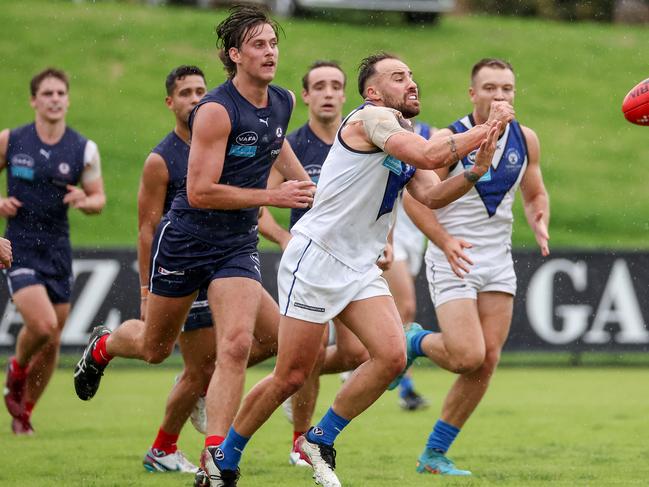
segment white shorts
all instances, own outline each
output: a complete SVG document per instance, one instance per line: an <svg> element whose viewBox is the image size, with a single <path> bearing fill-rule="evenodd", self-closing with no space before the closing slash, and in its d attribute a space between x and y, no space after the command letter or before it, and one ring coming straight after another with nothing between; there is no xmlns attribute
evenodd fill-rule
<svg viewBox="0 0 649 487"><path fill-rule="evenodd" d="M478 248L464 249L474 263L470 268L470 272L461 279L454 274L444 254L432 244L430 244L425 256L426 266L426 272L431 299L436 308L449 301L459 299L476 299L479 292L504 292L512 295L516 295L516 279L510 247L486 248Z"/></svg>
<svg viewBox="0 0 649 487"><path fill-rule="evenodd" d="M316 323L325 323L334 318L351 302L383 295L391 295L387 283L381 276L381 271L375 264L365 273L358 272L347 266L323 249L309 238L296 234L292 238L284 252L278 269L278 292L280 312L286 316Z"/></svg>
<svg viewBox="0 0 649 487"><path fill-rule="evenodd" d="M418 276L422 264L424 251L424 241L423 234L419 234L416 239L412 239L404 238L403 233L401 237L395 233L393 237L393 241L394 261L406 261L411 276Z"/></svg>

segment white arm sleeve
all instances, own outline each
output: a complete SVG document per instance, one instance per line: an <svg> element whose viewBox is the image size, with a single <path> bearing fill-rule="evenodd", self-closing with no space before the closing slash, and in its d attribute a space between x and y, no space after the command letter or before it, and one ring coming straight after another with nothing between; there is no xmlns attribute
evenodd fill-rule
<svg viewBox="0 0 649 487"><path fill-rule="evenodd" d="M406 128L410 126L410 122L404 119L400 112L391 108L385 107L366 106L366 107L356 112L347 122L361 121L368 138L378 147L383 150L388 139L393 135L397 133L411 131Z"/></svg>
<svg viewBox="0 0 649 487"><path fill-rule="evenodd" d="M101 164L99 152L97 144L93 140L88 140L85 148L84 157L84 167L81 178L81 183L89 183L101 177Z"/></svg>

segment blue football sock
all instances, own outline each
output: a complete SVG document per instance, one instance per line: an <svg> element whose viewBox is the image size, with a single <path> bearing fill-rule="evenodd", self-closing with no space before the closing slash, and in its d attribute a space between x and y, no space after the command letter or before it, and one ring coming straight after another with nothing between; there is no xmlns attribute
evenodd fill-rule
<svg viewBox="0 0 649 487"><path fill-rule="evenodd" d="M426 444L426 448L436 450L442 453L446 453L459 433L460 429L439 419L436 423L430 435Z"/></svg>
<svg viewBox="0 0 649 487"><path fill-rule="evenodd" d="M410 344L412 352L414 353L416 357L420 357L425 356L425 353L422 351L421 346L423 339L428 335L434 333L428 330L423 330L418 332L410 338L411 342Z"/></svg>
<svg viewBox="0 0 649 487"><path fill-rule="evenodd" d="M321 444L332 445L338 435L351 421L343 418L335 413L332 408L330 408L318 424L307 432L306 437L309 442Z"/></svg>
<svg viewBox="0 0 649 487"><path fill-rule="evenodd" d="M250 438L242 436L235 431L233 427L231 427L223 443L218 447L223 454L223 459L218 461L215 459L217 466L222 470L236 470L239 464L244 449Z"/></svg>
<svg viewBox="0 0 649 487"><path fill-rule="evenodd" d="M406 397L413 392L414 388L413 382L411 378L406 375L401 380L399 384L399 395L402 399Z"/></svg>

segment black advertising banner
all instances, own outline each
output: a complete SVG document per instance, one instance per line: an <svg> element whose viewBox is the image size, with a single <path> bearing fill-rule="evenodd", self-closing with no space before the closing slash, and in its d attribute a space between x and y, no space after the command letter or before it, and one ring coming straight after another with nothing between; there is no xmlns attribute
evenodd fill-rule
<svg viewBox="0 0 649 487"><path fill-rule="evenodd" d="M538 253L515 252L514 257L518 282L518 294L515 300L513 323L505 350L528 351L538 350L553 351L628 351L649 350L649 253L606 251L557 251L547 258L541 258ZM86 344L88 332L99 323L113 328L124 320L139 316L139 285L135 250L79 250L74 252L75 285L71 312L62 337L63 348L78 348ZM0 280L0 350L13 349L16 335L23 322L9 298L6 280ZM429 297L424 268L417 279L418 307L417 320L427 328L436 329L434 310ZM280 257L278 253L267 252L261 255L264 285L273 296L277 295L276 272Z"/></svg>

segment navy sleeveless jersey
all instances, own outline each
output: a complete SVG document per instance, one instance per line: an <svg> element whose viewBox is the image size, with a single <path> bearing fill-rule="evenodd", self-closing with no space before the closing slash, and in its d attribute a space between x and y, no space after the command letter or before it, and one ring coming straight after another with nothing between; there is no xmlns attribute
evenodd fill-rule
<svg viewBox="0 0 649 487"><path fill-rule="evenodd" d="M492 165L487 173L475 184L475 188L485 206L489 217L494 215L505 196L516 183L520 173L527 159L527 144L518 121L514 120L509 125L509 130L505 145L501 151L502 136L499 142L497 152L501 152L502 156L497 166ZM454 133L461 133L467 131L476 124L472 114L456 121L448 127ZM460 161L466 169L470 168L475 164L476 149ZM467 119L469 126L461 122ZM457 163L450 167L451 172Z"/></svg>
<svg viewBox="0 0 649 487"><path fill-rule="evenodd" d="M15 217L8 219L6 237L14 243L14 248L25 246L51 245L60 238L69 239L69 227L67 214L68 206L63 203L63 198L67 192L66 185L76 185L80 180L84 167L84 156L87 139L72 129L66 128L63 136L59 142L54 145L45 144L38 137L34 123L14 129L10 132L6 158L8 171L7 172L8 195L17 198L22 204Z"/></svg>
<svg viewBox="0 0 649 487"><path fill-rule="evenodd" d="M185 185L188 164L189 150L189 145L184 141L172 130L151 152L161 156L165 163L168 171L169 176L163 210L164 215L170 210L172 202L177 194Z"/></svg>
<svg viewBox="0 0 649 487"><path fill-rule="evenodd" d="M312 181L317 184L319 179L321 169L331 147L315 135L307 123L287 136L293 150ZM290 220L290 229L308 210L308 208L291 209Z"/></svg>
<svg viewBox="0 0 649 487"><path fill-rule="evenodd" d="M222 105L226 110L230 119L231 130L227 143L223 167L219 183L244 188L264 189L272 166L282 147L293 106L291 94L286 90L271 84L268 88L268 106L261 108L255 107L237 91L230 79L205 95L199 104L191 113L189 123L191 129L196 112L202 105L212 102ZM172 204L172 208L168 215L174 226L180 230L217 247L232 248L258 241L257 230L258 208L249 208L234 210L201 209L190 207L185 186L178 193Z"/></svg>

